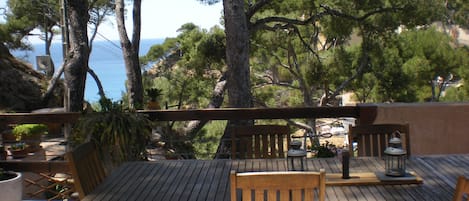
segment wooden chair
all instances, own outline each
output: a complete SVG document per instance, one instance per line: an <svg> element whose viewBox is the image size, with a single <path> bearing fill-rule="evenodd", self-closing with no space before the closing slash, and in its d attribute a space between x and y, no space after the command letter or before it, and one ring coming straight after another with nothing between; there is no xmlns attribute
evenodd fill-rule
<svg viewBox="0 0 469 201"><path fill-rule="evenodd" d="M311 201L315 200L324 201L325 199L326 178L325 170L321 168L320 172L287 171L281 172L253 172L237 173L233 170L231 171L230 180L231 201L271 200L290 201L290 200L295 201L301 200L306 201Z"/></svg>
<svg viewBox="0 0 469 201"><path fill-rule="evenodd" d="M284 125L255 125L251 126L235 126L230 129L231 135L231 158L234 159L238 158L242 159L259 158L281 158L286 157L286 153L290 144L290 130L288 126Z"/></svg>
<svg viewBox="0 0 469 201"><path fill-rule="evenodd" d="M459 176L458 179L456 186L455 193L453 197L453 201L460 201L465 197L463 197L466 193L467 199L468 201L469 199L469 177L463 176Z"/></svg>
<svg viewBox="0 0 469 201"><path fill-rule="evenodd" d="M353 150L353 142L358 142L356 153L354 152L354 156L372 156L382 158L384 151L388 146L389 141L391 137L394 132L398 131L402 142L402 146L407 152L407 156L410 156L411 152L410 147L410 141L409 124L373 124L369 125L358 125L349 127L349 136L348 134L350 150Z"/></svg>
<svg viewBox="0 0 469 201"><path fill-rule="evenodd" d="M102 161L96 148L95 144L91 142L87 142L78 146L73 150L66 153L66 160L68 160L69 166L74 182L75 187L79 195L79 198L82 199L88 194L94 190L96 186L102 182L106 176L106 172Z"/></svg>

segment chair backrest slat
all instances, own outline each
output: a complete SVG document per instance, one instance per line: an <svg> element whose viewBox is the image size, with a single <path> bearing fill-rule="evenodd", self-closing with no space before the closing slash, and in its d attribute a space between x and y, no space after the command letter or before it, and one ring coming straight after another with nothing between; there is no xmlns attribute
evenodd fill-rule
<svg viewBox="0 0 469 201"><path fill-rule="evenodd" d="M357 142L357 156L372 156L380 158L384 156L384 150L387 148L389 140L394 132L398 131L402 142L402 146L407 152L407 156L411 156L410 141L409 124L372 124L368 125L358 125L349 127L349 142L350 150L353 150L353 142Z"/></svg>
<svg viewBox="0 0 469 201"><path fill-rule="evenodd" d="M290 143L290 130L288 126L284 125L255 125L251 126L236 126L231 128L230 131L232 140L231 143L232 148L231 153L231 158L234 159L238 158L242 159L261 158L281 158L286 157L285 153Z"/></svg>
<svg viewBox="0 0 469 201"><path fill-rule="evenodd" d="M66 159L68 160L70 169L74 180L74 184L79 194L80 199L84 198L88 194L92 192L104 179L106 177L106 173L103 162L96 148L95 144L91 142L87 142L78 146L74 149L66 153Z"/></svg>
<svg viewBox="0 0 469 201"><path fill-rule="evenodd" d="M469 200L469 177L464 176L460 175L462 176L459 176L457 182L455 192L453 197L453 201L461 201L465 193L468 197Z"/></svg>
<svg viewBox="0 0 469 201"><path fill-rule="evenodd" d="M279 197L280 201L293 200L303 200L308 201L316 200L325 201L325 189L326 187L325 170L321 168L320 172L285 171L281 172L253 172L237 173L233 170L230 175L231 193L231 201L262 200L266 200L265 196L267 196L267 200L278 200L275 198ZM241 194L241 198L237 197ZM254 198L252 192L254 192Z"/></svg>

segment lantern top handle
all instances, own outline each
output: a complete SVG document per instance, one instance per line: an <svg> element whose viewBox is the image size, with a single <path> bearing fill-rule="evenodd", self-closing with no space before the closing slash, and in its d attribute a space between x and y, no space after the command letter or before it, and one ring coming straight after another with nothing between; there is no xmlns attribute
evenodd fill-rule
<svg viewBox="0 0 469 201"><path fill-rule="evenodd" d="M391 135L391 138L401 138L401 134L399 130L395 130Z"/></svg>

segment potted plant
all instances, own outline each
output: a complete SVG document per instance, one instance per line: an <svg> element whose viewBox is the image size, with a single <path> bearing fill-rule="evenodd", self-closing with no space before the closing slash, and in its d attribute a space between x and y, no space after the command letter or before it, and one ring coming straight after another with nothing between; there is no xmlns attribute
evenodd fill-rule
<svg viewBox="0 0 469 201"><path fill-rule="evenodd" d="M42 135L46 133L48 129L47 125L41 124L22 124L14 126L13 131L12 131L15 136L17 141L21 141L26 143L29 147L32 152L36 151L40 148L40 144Z"/></svg>
<svg viewBox="0 0 469 201"><path fill-rule="evenodd" d="M6 171L4 171L1 167L0 169L0 182L1 200L4 201L22 201L23 187L22 174L18 172Z"/></svg>
<svg viewBox="0 0 469 201"><path fill-rule="evenodd" d="M108 153L115 164L123 161L134 160L139 160L146 159L147 156L146 147L150 140L151 128L152 123L145 115L129 109L125 109L123 105L116 102L112 102L106 98L102 98L99 102L101 106L101 111L83 114L72 131L74 131L74 137L82 142L77 141L72 143L77 144L90 140L95 141L103 153Z"/></svg>
<svg viewBox="0 0 469 201"><path fill-rule="evenodd" d="M28 148L28 144L27 146L24 142L18 142L20 143L16 143L10 146L10 150L9 148L11 154L14 159L23 158L27 156L30 151Z"/></svg>
<svg viewBox="0 0 469 201"><path fill-rule="evenodd" d="M147 96L150 98L150 101L147 102L146 108L150 110L156 110L161 109L161 106L158 99L162 94L162 90L157 88L149 88L151 89L146 89Z"/></svg>

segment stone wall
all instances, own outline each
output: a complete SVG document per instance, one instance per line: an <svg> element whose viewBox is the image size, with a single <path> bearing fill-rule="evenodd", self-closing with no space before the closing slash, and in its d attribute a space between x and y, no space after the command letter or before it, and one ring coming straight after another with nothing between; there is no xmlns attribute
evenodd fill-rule
<svg viewBox="0 0 469 201"><path fill-rule="evenodd" d="M371 105L367 104L367 106L377 106L377 110L376 117L373 124L383 123L410 123L411 150L413 155L453 154L469 153L469 103L412 103L410 104L375 104Z"/></svg>

